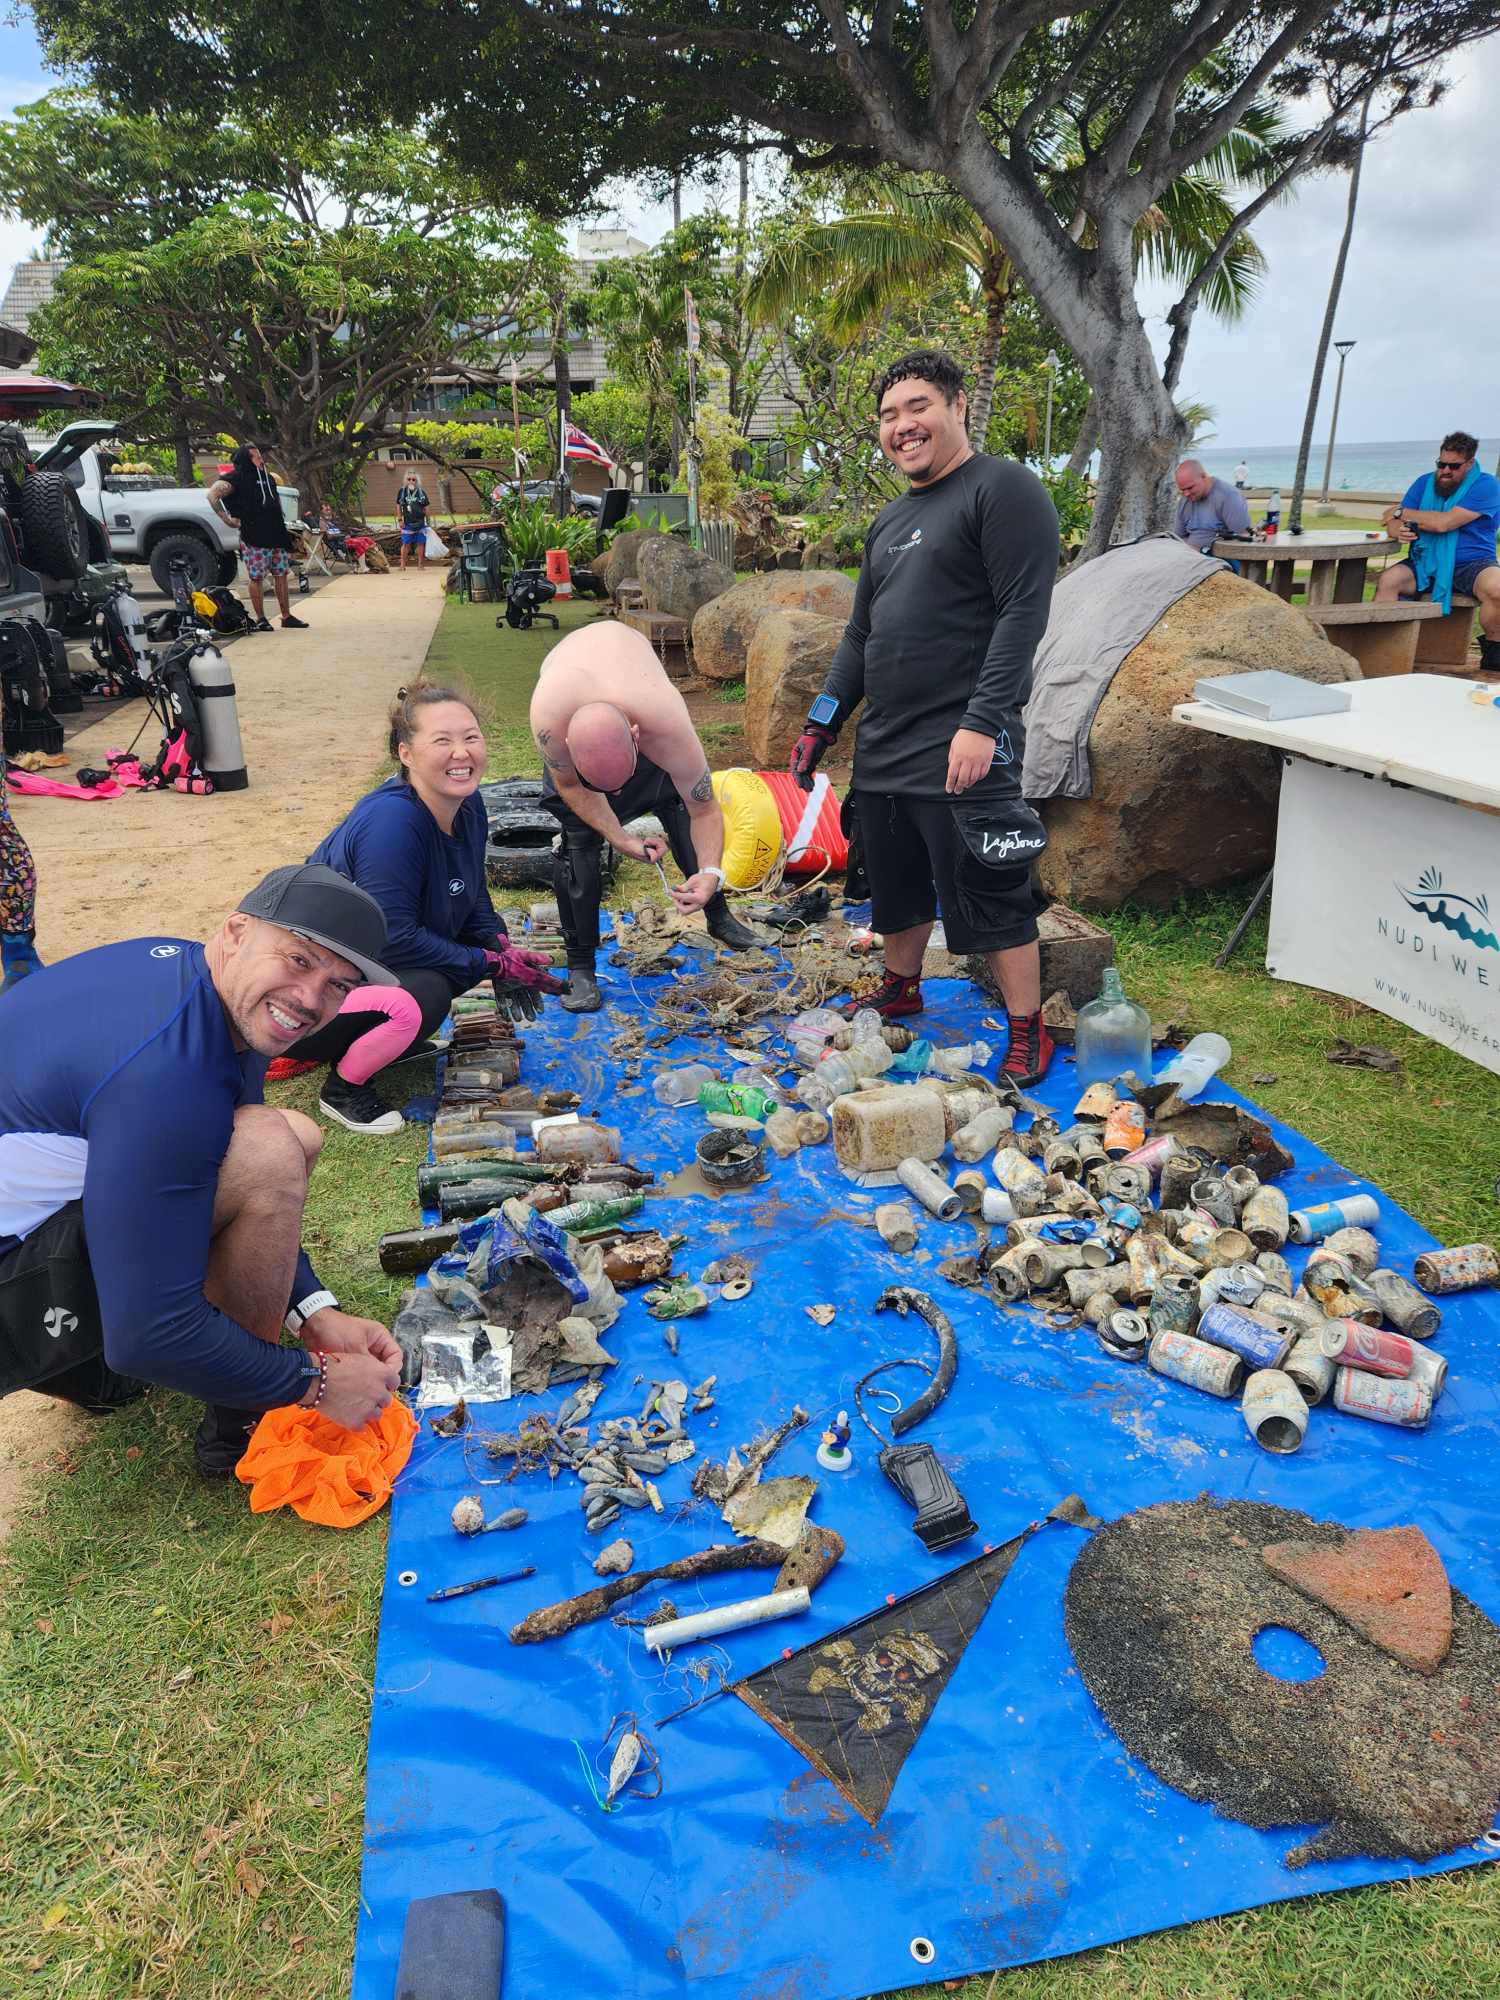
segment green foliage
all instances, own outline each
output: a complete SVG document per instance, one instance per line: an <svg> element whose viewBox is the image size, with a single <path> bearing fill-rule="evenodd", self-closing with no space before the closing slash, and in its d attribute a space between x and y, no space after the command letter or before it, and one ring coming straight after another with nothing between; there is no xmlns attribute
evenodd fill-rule
<svg viewBox="0 0 1500 2000"><path fill-rule="evenodd" d="M1092 521L1093 503L1087 479L1080 473L1064 469L1059 471L1044 470L1041 475L1056 508L1061 539L1065 547L1082 542Z"/></svg>
<svg viewBox="0 0 1500 2000"><path fill-rule="evenodd" d="M700 451L698 466L699 509L702 516L724 518L739 487L733 464L733 454L745 448L746 442L726 411L714 403L702 403L696 412L695 435Z"/></svg>
<svg viewBox="0 0 1500 2000"><path fill-rule="evenodd" d="M583 565L593 560L598 532L592 519L582 515L556 516L548 502L511 499L502 502L499 511L512 552L518 563L541 561L549 549L564 548L572 564Z"/></svg>
<svg viewBox="0 0 1500 2000"><path fill-rule="evenodd" d="M808 542L831 536L840 566L862 564L866 540L874 518L871 513L808 514L804 518Z"/></svg>

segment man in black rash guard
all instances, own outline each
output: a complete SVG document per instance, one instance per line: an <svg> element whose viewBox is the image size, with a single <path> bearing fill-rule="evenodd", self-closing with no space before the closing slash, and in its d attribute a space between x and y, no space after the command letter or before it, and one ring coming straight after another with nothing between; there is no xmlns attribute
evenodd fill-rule
<svg viewBox="0 0 1500 2000"><path fill-rule="evenodd" d="M808 790L815 767L852 711L865 702L856 737L853 794L873 898L872 924L885 938L885 979L869 1004L888 1020L922 1011L922 956L940 906L950 950L985 955L1006 1003L1010 1034L1001 1072L1026 1087L1044 1075L1054 1050L1042 1024L1034 860L1045 843L1039 821L1019 796L1023 748L1021 712L1030 692L1034 653L1046 624L1060 548L1055 510L1040 480L1018 463L975 452L968 441L962 372L950 355L924 350L888 368L876 390L881 450L910 481L909 492L883 509L869 532L852 617L791 759L791 774Z"/></svg>

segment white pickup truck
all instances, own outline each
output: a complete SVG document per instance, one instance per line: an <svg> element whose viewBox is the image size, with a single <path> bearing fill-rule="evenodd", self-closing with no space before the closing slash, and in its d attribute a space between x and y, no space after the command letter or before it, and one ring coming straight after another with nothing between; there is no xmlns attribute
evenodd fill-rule
<svg viewBox="0 0 1500 2000"><path fill-rule="evenodd" d="M74 490L89 521L90 560L148 564L159 590L171 592L170 564L175 560L186 561L194 588L231 583L236 575L240 537L212 511L205 488L176 486L171 480L131 476L112 478L101 463L98 445L119 435L110 421L90 418L68 424L35 459L36 469L61 474ZM289 526L298 520L298 496L295 488L277 487Z"/></svg>

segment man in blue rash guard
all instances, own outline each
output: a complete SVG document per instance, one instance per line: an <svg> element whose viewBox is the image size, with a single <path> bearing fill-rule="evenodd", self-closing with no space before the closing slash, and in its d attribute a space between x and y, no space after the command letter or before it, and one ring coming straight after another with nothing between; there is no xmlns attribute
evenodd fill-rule
<svg viewBox="0 0 1500 2000"><path fill-rule="evenodd" d="M267 1061L328 1020L360 981L391 982L377 955L385 946L385 920L372 898L329 868L302 864L272 871L206 943L147 937L90 950L41 970L8 995L0 1059L0 1395L28 1386L99 1413L135 1398L151 1382L201 1397L209 1406L195 1441L195 1459L205 1477L229 1476L263 1411L298 1402L355 1431L383 1410L399 1383L400 1353L386 1328L341 1311L299 1245L308 1178L322 1139L312 1119L261 1102ZM280 1345L283 1324L301 1344Z"/></svg>

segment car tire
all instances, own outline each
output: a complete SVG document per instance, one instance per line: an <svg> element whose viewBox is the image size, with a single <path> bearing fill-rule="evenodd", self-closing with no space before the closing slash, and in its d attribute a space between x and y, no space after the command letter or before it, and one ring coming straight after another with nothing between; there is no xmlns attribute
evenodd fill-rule
<svg viewBox="0 0 1500 2000"><path fill-rule="evenodd" d="M206 591L218 583L220 554L204 537L188 531L165 534L151 549L149 563L152 576L159 590L170 596L172 590L171 565L176 559L188 563L190 587L196 591Z"/></svg>
<svg viewBox="0 0 1500 2000"><path fill-rule="evenodd" d="M106 531L99 521L85 511L85 518L88 557L90 564L104 564L113 561L113 550Z"/></svg>
<svg viewBox="0 0 1500 2000"><path fill-rule="evenodd" d="M234 582L239 570L239 558L235 552L219 555L218 563L217 582L220 587L230 587Z"/></svg>
<svg viewBox="0 0 1500 2000"><path fill-rule="evenodd" d="M63 580L78 580L89 564L87 518L75 493L62 474L39 472L30 474L21 486L17 504L28 566Z"/></svg>

